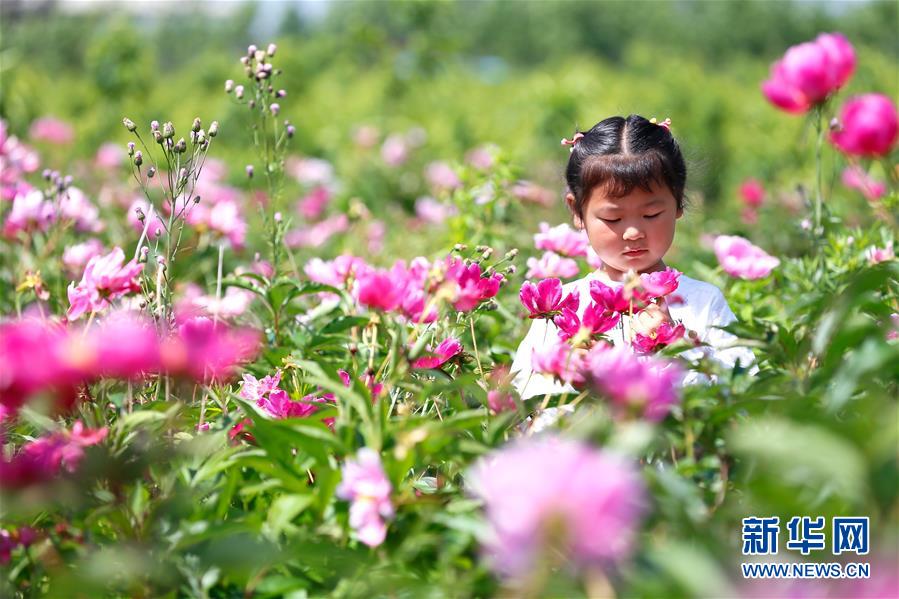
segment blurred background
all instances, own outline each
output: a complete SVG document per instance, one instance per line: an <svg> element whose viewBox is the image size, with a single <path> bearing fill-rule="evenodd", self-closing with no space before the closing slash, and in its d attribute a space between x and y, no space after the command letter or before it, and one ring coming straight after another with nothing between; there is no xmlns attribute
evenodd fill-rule
<svg viewBox="0 0 899 599"><path fill-rule="evenodd" d="M425 167L436 160L458 165L474 147L499 148L516 175L547 188L548 206L529 213L528 233L538 220L565 221L562 171L568 154L558 141L610 115L634 113L670 119L688 157L691 207L684 236L703 230L740 232L738 186L751 176L789 195L797 184L813 180L813 126L801 117L786 116L766 103L758 86L787 47L828 31L842 31L858 51L858 69L846 93L880 92L895 96L899 87L898 5L891 1L840 2L676 1L639 2L359 1L174 2L3 1L0 52L0 112L14 134L24 137L35 118L50 115L71 123L75 137L70 144L40 148L52 167L63 170L78 160L92 157L104 142L127 142L120 118L126 115L140 124L155 119L187 124L196 116L224 124L214 156L233 166L252 162L246 110L223 92L224 80L242 75L237 59L249 44L277 41L286 97L281 114L296 125L295 154L327 160L342 183L336 206L360 199L375 215L391 222L391 206L411 214L417 200L430 193ZM825 155L825 184L844 200L835 210L850 222L869 212L861 195L840 189L835 153ZM390 140L404 142L412 153L402 168L385 175L377 154ZM779 222L783 210L795 211L802 198L784 196L761 212L762 222ZM772 231L771 250L791 251L790 231ZM239 165L227 175L234 185L246 183ZM414 243L455 241L425 236ZM434 250L423 247L401 252Z"/></svg>

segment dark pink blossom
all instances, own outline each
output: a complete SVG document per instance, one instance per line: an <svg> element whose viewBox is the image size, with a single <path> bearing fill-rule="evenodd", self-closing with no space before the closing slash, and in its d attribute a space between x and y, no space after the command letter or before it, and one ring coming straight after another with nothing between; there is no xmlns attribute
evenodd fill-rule
<svg viewBox="0 0 899 599"><path fill-rule="evenodd" d="M481 269L480 265L474 262L466 266L463 260L448 258L446 262L446 272L445 279L456 283L458 287L457 293L452 301L453 306L457 311L466 312L476 308L480 303L496 296L503 281L503 275L496 273L488 276Z"/></svg>
<svg viewBox="0 0 899 599"><path fill-rule="evenodd" d="M521 302L529 312L529 318L533 319L537 318L550 319L558 315L566 308L576 311L579 305L579 296L576 292L563 296L562 285L560 279L550 278L539 281L536 285L528 281L522 285L519 296Z"/></svg>
<svg viewBox="0 0 899 599"><path fill-rule="evenodd" d="M577 386L584 382L584 377L582 372L583 364L583 357L568 344L558 339L555 343L551 342L542 348L534 348L532 356L532 368L534 372L550 375L559 381Z"/></svg>
<svg viewBox="0 0 899 599"><path fill-rule="evenodd" d="M757 208L762 205L765 195L765 191L761 182L753 178L744 180L739 187L739 194L745 206L752 208Z"/></svg>
<svg viewBox="0 0 899 599"><path fill-rule="evenodd" d="M849 99L841 108L838 128L830 133L830 140L841 151L850 155L872 157L888 156L899 137L899 114L895 105L888 96L881 94L867 94Z"/></svg>
<svg viewBox="0 0 899 599"><path fill-rule="evenodd" d="M76 421L71 430L63 430L35 440L24 445L21 450L8 461L0 457L0 481L6 487L19 488L48 481L58 476L60 472L75 473L84 455L84 448L98 444L107 436L108 428L92 429L85 428L81 421Z"/></svg>
<svg viewBox="0 0 899 599"><path fill-rule="evenodd" d="M641 333L637 333L632 343L635 349L641 353L651 353L680 339L685 335L685 327L681 324L675 325L669 322L663 322L653 333L645 335Z"/></svg>
<svg viewBox="0 0 899 599"><path fill-rule="evenodd" d="M418 358L412 362L412 368L417 369L434 369L440 367L453 358L461 354L463 350L463 346L459 340L453 337L449 337L443 341L435 348L428 348L428 352L434 355Z"/></svg>
<svg viewBox="0 0 899 599"><path fill-rule="evenodd" d="M297 205L297 210L300 215L307 220L313 221L319 218L323 213L330 201L332 196L331 191L322 184L313 188L307 195L300 199Z"/></svg>
<svg viewBox="0 0 899 599"><path fill-rule="evenodd" d="M682 376L680 369L674 364L653 358L639 357L622 347L598 345L585 356L585 372L588 384L611 400L612 404L621 414L639 413L649 421L661 421L680 400L679 387Z"/></svg>
<svg viewBox="0 0 899 599"><path fill-rule="evenodd" d="M259 351L259 333L249 329L231 328L221 322L217 323L207 317L195 317L186 320L179 326L174 334L162 343L162 362L164 367L174 374L188 376L200 382L225 381L233 376L239 364L253 358Z"/></svg>
<svg viewBox="0 0 899 599"><path fill-rule="evenodd" d="M591 280L589 286L591 298L598 304L602 306L605 310L624 313L630 311L632 307L631 300L627 295L623 285L613 288L597 280Z"/></svg>
<svg viewBox="0 0 899 599"><path fill-rule="evenodd" d="M579 335L583 336L587 340L592 340L616 326L620 319L620 313L609 310L598 304L592 303L586 307L582 318L579 317L576 311L569 309L564 309L560 315L555 317L553 321L559 329L559 337L563 340L568 340Z"/></svg>

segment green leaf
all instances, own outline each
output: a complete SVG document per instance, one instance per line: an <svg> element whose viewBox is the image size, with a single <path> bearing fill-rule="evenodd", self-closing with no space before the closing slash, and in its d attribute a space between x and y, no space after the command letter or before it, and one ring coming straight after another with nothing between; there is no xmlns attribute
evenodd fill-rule
<svg viewBox="0 0 899 599"><path fill-rule="evenodd" d="M269 509L266 522L268 527L268 532L275 541L281 533L296 529L290 522L312 503L313 498L309 495L290 494L280 496L274 501Z"/></svg>

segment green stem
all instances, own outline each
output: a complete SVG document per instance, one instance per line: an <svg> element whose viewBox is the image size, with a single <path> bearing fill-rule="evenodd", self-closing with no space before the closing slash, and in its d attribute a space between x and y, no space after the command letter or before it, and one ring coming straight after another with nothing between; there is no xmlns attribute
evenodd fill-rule
<svg viewBox="0 0 899 599"><path fill-rule="evenodd" d="M823 200L822 196L823 184L822 151L824 134L823 121L823 105L819 104L815 108L816 146L815 156L816 168L816 179L815 202L814 212L815 224L815 234L819 236L823 235L822 222L822 210Z"/></svg>

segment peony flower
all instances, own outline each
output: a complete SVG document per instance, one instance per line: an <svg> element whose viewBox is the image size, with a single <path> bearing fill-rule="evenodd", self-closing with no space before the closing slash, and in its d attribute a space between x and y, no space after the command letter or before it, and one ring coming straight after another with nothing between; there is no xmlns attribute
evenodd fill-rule
<svg viewBox="0 0 899 599"><path fill-rule="evenodd" d="M402 165L408 160L410 151L409 145L401 135L397 134L393 134L386 138L381 147L381 158L389 167L397 167Z"/></svg>
<svg viewBox="0 0 899 599"><path fill-rule="evenodd" d="M211 205L208 214L208 225L210 230L227 239L233 249L241 249L244 245L246 236L247 224L243 217L240 207L236 202L228 201L220 201Z"/></svg>
<svg viewBox="0 0 899 599"><path fill-rule="evenodd" d="M331 193L327 187L320 185L313 188L307 195L300 199L297 205L297 210L300 215L307 220L314 221L320 217L331 200Z"/></svg>
<svg viewBox="0 0 899 599"><path fill-rule="evenodd" d="M487 276L483 273L479 264L474 262L467 267L462 259L448 258L445 263L447 268L445 277L447 281L453 281L458 287L452 302L453 306L457 311L466 312L474 309L482 302L496 296L504 279L502 275L497 273Z"/></svg>
<svg viewBox="0 0 899 599"><path fill-rule="evenodd" d="M260 380L249 374L244 374L242 387L239 396L254 403L268 414L276 419L295 418L305 417L315 412L317 408L312 396L308 396L301 401L292 401L287 392L278 387L281 374L278 369L273 376L267 376ZM318 398L318 402L324 401Z"/></svg>
<svg viewBox="0 0 899 599"><path fill-rule="evenodd" d="M68 289L68 298L71 304L67 314L68 320L75 320L88 311L97 312L108 306L111 302L132 292L139 292L141 288L137 279L145 266L133 260L123 265L125 257L121 248L116 247L107 255L95 256L89 260L80 283L76 286L72 282Z"/></svg>
<svg viewBox="0 0 899 599"><path fill-rule="evenodd" d="M438 225L443 223L446 219L457 214L458 210L454 205L442 203L430 197L420 197L415 202L415 213L418 218L426 223Z"/></svg>
<svg viewBox="0 0 899 599"><path fill-rule="evenodd" d="M564 309L560 315L555 317L553 321L559 329L559 337L564 341L580 335L586 339L594 339L616 326L620 319L620 313L608 310L595 302L587 306L581 319L574 310Z"/></svg>
<svg viewBox="0 0 899 599"><path fill-rule="evenodd" d="M69 187L63 193L59 201L59 218L71 221L74 225L75 230L79 232L98 232L103 229L103 225L99 218L99 209L89 201L84 192L75 187Z"/></svg>
<svg viewBox="0 0 899 599"><path fill-rule="evenodd" d="M295 229L287 233L285 237L285 241L290 248L303 247L319 247L325 244L333 235L346 231L349 227L349 220L346 214L338 214L308 227L303 227Z"/></svg>
<svg viewBox="0 0 899 599"><path fill-rule="evenodd" d="M534 372L551 375L560 381L574 385L580 385L585 381L581 370L583 366L583 356L566 343L559 341L541 348L534 348L532 356L532 368Z"/></svg>
<svg viewBox="0 0 899 599"><path fill-rule="evenodd" d="M638 409L644 418L651 421L658 421L663 419L674 405L680 401L678 391L682 375L681 371L675 364L652 358L640 358L624 348L598 345L585 356L585 372L588 384L611 400L612 404L620 410L631 412Z"/></svg>
<svg viewBox="0 0 899 599"><path fill-rule="evenodd" d="M132 311L120 311L112 313L86 330L82 331L76 330L71 331L62 347L62 359L68 364L81 370L85 377L94 378L104 377L122 379L140 379L151 373L158 372L160 368L160 346L156 329L149 320Z"/></svg>
<svg viewBox="0 0 899 599"><path fill-rule="evenodd" d="M6 217L3 228L3 234L7 237L13 238L20 232L47 231L52 223L56 220L56 212L52 202L46 199L41 191L33 189L23 192L19 192L14 196L12 208Z"/></svg>
<svg viewBox="0 0 899 599"><path fill-rule="evenodd" d="M306 157L304 158L292 158L288 160L286 167L286 171L300 183L306 186L327 186L329 187L335 183L334 167L327 160L316 158Z"/></svg>
<svg viewBox="0 0 899 599"><path fill-rule="evenodd" d="M865 198L869 201L875 201L886 195L887 187L884 182L873 179L861 168L857 166L851 166L844 169L841 178L844 185L848 188L860 191Z"/></svg>
<svg viewBox="0 0 899 599"><path fill-rule="evenodd" d="M624 286L620 286L613 288L597 280L591 280L589 286L589 290L592 300L602 306L604 310L623 313L630 311L632 307L631 302L625 291Z"/></svg>
<svg viewBox="0 0 899 599"><path fill-rule="evenodd" d="M74 139L74 130L68 123L59 119L52 117L44 117L36 120L32 123L29 131L29 135L32 139L37 140L46 141L53 144L64 145L70 144Z"/></svg>
<svg viewBox="0 0 899 599"><path fill-rule="evenodd" d="M384 471L379 454L371 448L363 448L358 451L355 459L348 457L342 469L342 479L336 490L337 497L352 502L350 507L349 522L361 542L371 547L379 546L385 540L387 529L385 520L393 517L394 509L390 499L392 486Z"/></svg>
<svg viewBox="0 0 899 599"><path fill-rule="evenodd" d="M489 411L493 414L499 414L508 411L513 411L517 409L517 402L513 393L499 389L490 389L487 395L487 403Z"/></svg>
<svg viewBox="0 0 899 599"><path fill-rule="evenodd" d="M892 242L888 242L884 248L870 247L866 250L865 255L871 265L874 265L884 261L891 260L895 258Z"/></svg>
<svg viewBox="0 0 899 599"><path fill-rule="evenodd" d="M71 430L62 430L26 443L17 454L8 461L0 456L0 482L6 488L21 488L37 483L45 482L57 477L62 470L71 474L75 472L84 456L84 448L101 443L108 433L108 428L87 429L80 420L75 422Z"/></svg>
<svg viewBox="0 0 899 599"><path fill-rule="evenodd" d="M669 295L677 289L679 284L679 279L682 273L668 266L665 270L640 275L640 279L643 290L652 298L656 298Z"/></svg>
<svg viewBox="0 0 899 599"><path fill-rule="evenodd" d="M770 78L761 84L763 93L772 104L790 113L800 113L808 111L811 107L823 101L847 82L853 73L856 65L856 56L852 46L840 33L820 34L814 41L800 44L789 48L782 59L772 65Z"/></svg>
<svg viewBox="0 0 899 599"><path fill-rule="evenodd" d="M206 383L226 380L233 375L239 363L252 359L259 351L259 336L257 332L249 329L233 329L205 317L194 317L186 320L178 326L175 334L162 343L162 365L173 374L189 376L195 380Z"/></svg>
<svg viewBox="0 0 899 599"><path fill-rule="evenodd" d="M669 322L663 322L656 330L649 334L637 333L632 343L633 347L640 353L644 354L653 352L682 338L685 333L685 329L684 325L680 324L675 325Z"/></svg>
<svg viewBox="0 0 899 599"><path fill-rule="evenodd" d="M585 230L575 230L566 224L561 224L555 227L551 227L545 222L540 222L540 233L534 234L534 241L536 249L541 249L568 257L576 257L587 256L587 250L589 243Z"/></svg>
<svg viewBox="0 0 899 599"><path fill-rule="evenodd" d="M206 295L199 286L191 284L182 299L178 301L175 308L176 320L181 323L188 318L201 315L216 316L220 318L233 318L244 314L256 296L253 292L235 287L229 287L222 297L218 298L213 295Z"/></svg>
<svg viewBox="0 0 899 599"><path fill-rule="evenodd" d="M763 278L769 275L773 269L780 264L780 260L768 254L744 238L737 236L728 236L720 235L715 238L714 245L714 251L719 262L724 271L731 276L749 280Z"/></svg>
<svg viewBox="0 0 899 599"><path fill-rule="evenodd" d="M490 169L494 164L496 159L495 155L498 151L496 147L491 145L484 145L472 149L465 154L465 162L479 171L485 171Z"/></svg>
<svg viewBox="0 0 899 599"><path fill-rule="evenodd" d="M451 191L461 186L461 181L456 173L448 163L441 161L436 161L427 165L425 172L425 177L431 188L437 192L442 191Z"/></svg>
<svg viewBox="0 0 899 599"><path fill-rule="evenodd" d="M86 265L90 259L101 254L105 251L102 241L92 238L84 242L66 247L63 253L62 262L67 272L73 275L83 271Z"/></svg>
<svg viewBox="0 0 899 599"><path fill-rule="evenodd" d="M511 192L513 196L525 202L534 203L543 206L551 206L556 199L556 194L552 191L529 181L519 181L512 187Z"/></svg>
<svg viewBox="0 0 899 599"><path fill-rule="evenodd" d="M572 259L562 257L550 251L546 251L539 260L533 257L527 259L528 270L524 276L529 279L564 278L571 278L579 275L579 267L576 261Z"/></svg>
<svg viewBox="0 0 899 599"><path fill-rule="evenodd" d="M428 352L435 355L418 358L412 362L412 369L434 369L439 368L448 361L462 353L463 347L460 341L452 336L442 341L435 349L428 348Z"/></svg>
<svg viewBox="0 0 899 599"><path fill-rule="evenodd" d="M849 99L840 110L840 127L830 133L830 140L841 151L850 155L873 157L887 156L899 137L899 114L895 105L888 96L881 94L866 94Z"/></svg>
<svg viewBox="0 0 899 599"><path fill-rule="evenodd" d="M350 255L341 255L330 261L324 261L319 258L311 258L304 267L304 271L310 280L339 288L345 286L348 281L372 270L365 261L361 258Z"/></svg>
<svg viewBox="0 0 899 599"><path fill-rule="evenodd" d="M94 160L96 167L100 169L112 170L121 167L124 163L126 155L123 149L118 143L108 142L101 145L96 154Z"/></svg>
<svg viewBox="0 0 899 599"><path fill-rule="evenodd" d="M550 278L539 281L536 285L527 280L521 287L519 296L521 302L529 312L529 318L533 319L538 318L550 319L559 314L566 308L576 311L579 305L579 294L571 293L563 297L562 285L558 278Z"/></svg>
<svg viewBox="0 0 899 599"><path fill-rule="evenodd" d="M544 559L559 565L572 565L576 568L607 567L623 561L631 554L642 515L645 509L645 490L636 468L619 457L593 448L579 441L541 436L517 441L484 457L473 466L466 478L470 493L482 500L490 531L483 543L483 550L493 569L504 577L521 578L531 575Z"/></svg>
<svg viewBox="0 0 899 599"><path fill-rule="evenodd" d="M398 280L394 273L381 270L375 270L364 273L358 277L355 292L358 303L365 307L386 311L394 310L402 301L405 288L405 280Z"/></svg>
<svg viewBox="0 0 899 599"><path fill-rule="evenodd" d="M760 181L756 179L751 178L746 180L739 186L739 194L745 206L751 208L757 208L762 205L765 195L765 191Z"/></svg>

